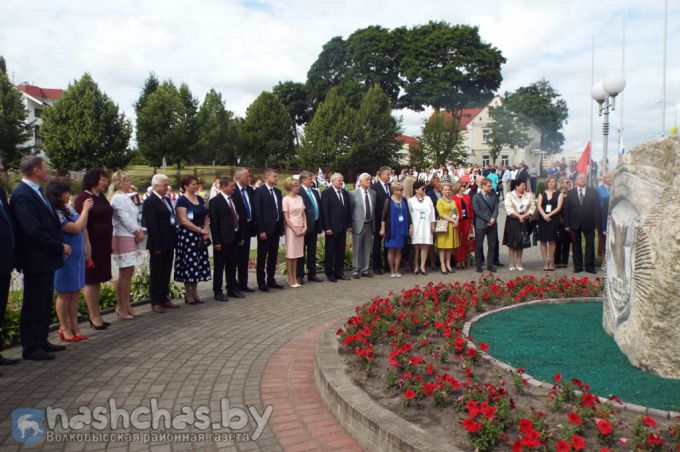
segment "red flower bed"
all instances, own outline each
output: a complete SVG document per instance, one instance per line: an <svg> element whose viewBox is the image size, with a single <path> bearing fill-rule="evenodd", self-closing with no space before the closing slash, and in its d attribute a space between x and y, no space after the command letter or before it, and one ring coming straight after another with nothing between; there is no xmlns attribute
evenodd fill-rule
<svg viewBox="0 0 680 452"><path fill-rule="evenodd" d="M587 385L578 380L564 381L561 375L555 375L553 389L536 404L535 397L528 396L522 368L510 376L513 384L507 385L505 377L478 356L490 348L483 342L474 346L471 338L464 336L462 330L466 321L478 312L510 304L549 298L581 298L601 295L603 287L602 279L537 278L526 276L505 282L488 275L475 282L429 285L374 299L369 303L356 308L356 312L337 333L344 351L356 356L367 381L377 375L385 379L378 387L389 397L401 399L401 410L409 412L438 409L450 417L450 428L466 436L469 449L488 450L497 449L518 451L531 450L679 450L680 424L663 431L650 416L634 423L621 410L621 404L614 396L605 404L591 393Z"/></svg>

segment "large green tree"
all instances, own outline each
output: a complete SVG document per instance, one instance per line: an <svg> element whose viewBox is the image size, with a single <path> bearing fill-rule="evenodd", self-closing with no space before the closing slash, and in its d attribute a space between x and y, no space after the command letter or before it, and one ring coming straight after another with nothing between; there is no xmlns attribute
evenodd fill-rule
<svg viewBox="0 0 680 452"><path fill-rule="evenodd" d="M12 84L7 75L5 59L0 55L0 159L6 168L16 168L22 156L30 151L30 147L22 145L31 138L33 128L32 124L27 123L28 112L23 101L21 92Z"/></svg>
<svg viewBox="0 0 680 452"><path fill-rule="evenodd" d="M425 160L429 163L439 166L451 162L456 166L464 164L467 159L467 152L464 147L460 132L459 121L459 117L446 112L436 112L426 121L422 130L422 134L419 140Z"/></svg>
<svg viewBox="0 0 680 452"><path fill-rule="evenodd" d="M43 136L45 153L54 167L62 171L81 170L97 166L104 167L113 170L125 167L133 154L128 146L133 127L118 107L98 86L88 72L78 80L70 84L61 98L43 112L41 134Z"/></svg>
<svg viewBox="0 0 680 452"><path fill-rule="evenodd" d="M347 161L351 147L350 138L352 134L353 120L355 111L349 106L336 87L331 89L318 107L311 121L306 125L301 147L298 154L300 162L303 166L310 168L320 167L324 169L341 169L342 164Z"/></svg>
<svg viewBox="0 0 680 452"><path fill-rule="evenodd" d="M150 72L143 86L138 99L134 105L136 115L144 107L149 96L157 90L160 85L160 82L154 72Z"/></svg>
<svg viewBox="0 0 680 452"><path fill-rule="evenodd" d="M238 137L238 129L232 112L227 110L221 94L212 88L206 95L197 115L198 131L198 141L196 146L195 161L203 163L232 164L236 163L236 153Z"/></svg>
<svg viewBox="0 0 680 452"><path fill-rule="evenodd" d="M521 87L514 92L505 94L504 104L507 108L520 116L527 122L533 124L541 130L541 149L550 154L559 152L564 141L564 136L561 131L568 117L568 110L566 102L547 80L543 79L525 87Z"/></svg>
<svg viewBox="0 0 680 452"><path fill-rule="evenodd" d="M168 163L180 166L182 162L191 160L197 140L197 130L196 115L197 101L193 97L185 83L178 89L171 80L166 80L160 84L156 91L149 95L144 105L137 114L137 138L139 150L153 167L159 167L164 157Z"/></svg>
<svg viewBox="0 0 680 452"><path fill-rule="evenodd" d="M263 91L248 108L243 122L241 126L240 140L241 146L241 153L238 157L246 164L254 166L265 167L270 165L283 166L290 164L294 158L293 135L290 128L291 120L290 116L283 105L276 96L269 92Z"/></svg>
<svg viewBox="0 0 680 452"><path fill-rule="evenodd" d="M512 149L525 147L530 141L528 134L528 124L520 116L510 111L505 105L501 105L496 107L490 107L489 112L492 120L489 124L487 138L487 145L490 147L489 154L493 164L495 164L498 157L504 148L510 148Z"/></svg>
<svg viewBox="0 0 680 452"><path fill-rule="evenodd" d="M273 88L273 93L285 107L291 119L291 130L294 135L296 143L299 144L299 138L297 128L307 123L311 118L311 108L309 102L309 95L306 84L290 81L280 82Z"/></svg>

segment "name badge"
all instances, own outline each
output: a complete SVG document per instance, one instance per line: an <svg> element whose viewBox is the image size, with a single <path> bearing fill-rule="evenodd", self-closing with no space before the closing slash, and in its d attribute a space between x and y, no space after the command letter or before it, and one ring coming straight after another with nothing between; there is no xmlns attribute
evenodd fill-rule
<svg viewBox="0 0 680 452"><path fill-rule="evenodd" d="M403 215L399 215L398 220L400 222L404 222L404 218Z"/></svg>
<svg viewBox="0 0 680 452"><path fill-rule="evenodd" d="M420 212L420 219L423 220L426 218L425 215L425 213L422 209Z"/></svg>
<svg viewBox="0 0 680 452"><path fill-rule="evenodd" d="M187 216L189 220L193 220L194 218L194 213L193 211L189 211L187 215Z"/></svg>
<svg viewBox="0 0 680 452"><path fill-rule="evenodd" d="M174 226L176 223L175 217L173 216L171 216L170 219L170 224Z"/></svg>
<svg viewBox="0 0 680 452"><path fill-rule="evenodd" d="M466 218L467 216L467 212L465 208L462 209L462 214L463 218Z"/></svg>
<svg viewBox="0 0 680 452"><path fill-rule="evenodd" d="M551 204L547 204L545 212L548 213L550 213L552 210L552 206Z"/></svg>
<svg viewBox="0 0 680 452"><path fill-rule="evenodd" d="M524 206L522 205L520 205L519 212L521 215L524 214Z"/></svg>

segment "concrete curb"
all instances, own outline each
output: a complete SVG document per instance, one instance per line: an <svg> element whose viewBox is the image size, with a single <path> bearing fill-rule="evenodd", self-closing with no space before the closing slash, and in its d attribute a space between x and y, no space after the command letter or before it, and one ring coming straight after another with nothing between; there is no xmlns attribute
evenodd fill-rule
<svg viewBox="0 0 680 452"><path fill-rule="evenodd" d="M583 302L602 301L602 297L585 297L574 299L549 299L537 300L506 306L479 314L466 322L463 329L463 333L466 337L470 337L470 331L473 324L486 316L504 311L535 304L557 304L567 302ZM656 409L622 401L623 409L635 413L651 415L661 419L668 420L679 417L680 413L676 412ZM478 349L479 355L493 365L507 372L512 373L516 370L513 367ZM523 374L529 386L540 388L550 391L553 385L547 382L541 381L534 378L527 374ZM609 399L597 396L601 403L605 403ZM472 348L476 348L475 344L469 341L468 346ZM577 395L582 395L582 391L575 391Z"/></svg>
<svg viewBox="0 0 680 452"><path fill-rule="evenodd" d="M337 338L335 333L344 322L339 322L322 334L316 349L314 376L317 388L324 403L343 428L367 451L440 451L463 452L442 438L434 436L416 425L407 421L375 402L365 391L354 384L346 373L344 361L339 355Z"/></svg>

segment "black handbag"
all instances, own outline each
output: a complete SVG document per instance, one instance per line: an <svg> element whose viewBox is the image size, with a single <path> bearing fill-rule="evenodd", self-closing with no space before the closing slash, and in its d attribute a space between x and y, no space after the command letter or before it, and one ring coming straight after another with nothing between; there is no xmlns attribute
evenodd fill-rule
<svg viewBox="0 0 680 452"><path fill-rule="evenodd" d="M530 234L527 227L525 223L523 223L520 235L522 248L527 248L531 247L531 239Z"/></svg>

